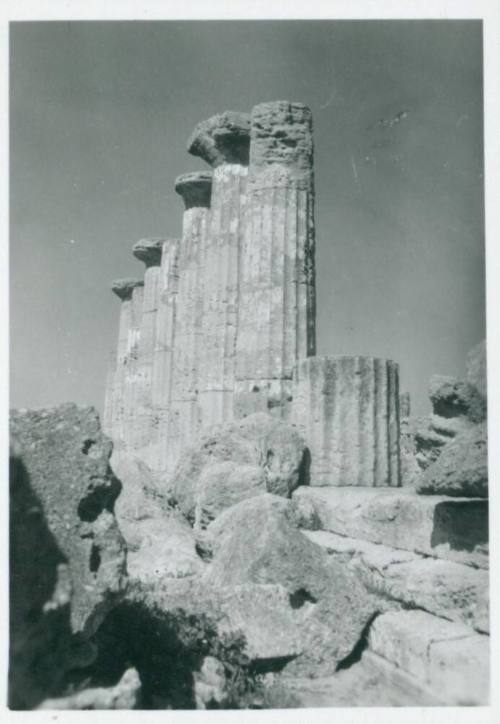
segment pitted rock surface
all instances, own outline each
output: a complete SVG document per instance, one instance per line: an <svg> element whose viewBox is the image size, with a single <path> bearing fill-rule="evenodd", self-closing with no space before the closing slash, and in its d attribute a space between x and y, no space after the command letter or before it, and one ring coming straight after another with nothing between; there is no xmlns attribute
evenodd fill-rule
<svg viewBox="0 0 500 724"><path fill-rule="evenodd" d="M72 589L69 568L64 556L47 524L42 503L34 490L27 470L22 459L22 449L16 444L11 451L10 466L10 539L9 544L10 580L10 625L9 629L10 647L8 704L11 709L31 709L47 696L57 694L72 663L68 655L71 645L70 608Z"/></svg>
<svg viewBox="0 0 500 724"><path fill-rule="evenodd" d="M119 452L114 452L110 461L112 469L122 483L123 490L115 504L115 514L128 548L127 567L130 580L146 584L154 584L159 581L196 575L202 571L203 564L196 551L193 530L181 515L169 507L159 494L156 480L145 464L132 456Z"/></svg>
<svg viewBox="0 0 500 724"><path fill-rule="evenodd" d="M429 385L429 395L435 415L446 418L464 417L475 423L480 422L486 418L486 407L484 398L472 384L449 376L434 375L431 379Z"/></svg>
<svg viewBox="0 0 500 724"><path fill-rule="evenodd" d="M196 127L188 142L188 152L195 156L199 156L212 166L216 167L223 164L235 164L248 165L250 134L250 114L232 111L226 111L199 123Z"/></svg>
<svg viewBox="0 0 500 724"><path fill-rule="evenodd" d="M295 176L309 178L312 170L313 152L312 127L312 115L310 109L303 104L285 101L278 101L255 105L252 111L251 150L250 162L253 174L257 174L271 166L277 165L288 168Z"/></svg>
<svg viewBox="0 0 500 724"><path fill-rule="evenodd" d="M212 184L212 173L201 171L183 174L176 179L175 184L175 191L183 198L186 210L193 207L201 207L210 208Z"/></svg>
<svg viewBox="0 0 500 724"><path fill-rule="evenodd" d="M123 301L130 299L132 295L133 290L137 287L143 287L145 283L141 280L128 278L114 280L111 285L111 290Z"/></svg>
<svg viewBox="0 0 500 724"><path fill-rule="evenodd" d="M159 266L161 262L161 257L163 244L166 240L163 238L157 237L155 238L148 238L142 239L135 243L133 247L133 253L136 258L145 263L146 267Z"/></svg>
<svg viewBox="0 0 500 724"><path fill-rule="evenodd" d="M307 483L307 448L302 438L292 426L262 413L257 413L241 420L215 426L200 436L197 442L182 455L170 483L171 497L186 517L193 522L197 504L203 500L206 495L207 487L214 488L203 483L202 476L208 467L218 463L229 462L245 468L249 466L260 468L264 473L266 491L288 498L299 484ZM247 477L248 471L243 470L238 485L240 485L240 496L252 479ZM223 493L224 485L221 481L219 500L216 507L220 509L223 505ZM235 469L230 475L236 482L237 474ZM260 485L250 484L260 493Z"/></svg>
<svg viewBox="0 0 500 724"><path fill-rule="evenodd" d="M113 513L113 505L122 487L108 466L112 443L102 433L97 412L91 407L80 407L71 403L48 409L12 411L10 422L11 435L20 460L43 509L47 526L68 566L73 589L71 620L73 630L91 634L123 591L126 583L126 552L124 542Z"/></svg>
<svg viewBox="0 0 500 724"><path fill-rule="evenodd" d="M480 423L462 432L444 446L440 455L434 463L428 467L417 486L417 492L425 494L434 494L454 496L479 497L488 497L488 482L487 427L486 423Z"/></svg>
<svg viewBox="0 0 500 724"><path fill-rule="evenodd" d="M303 654L291 667L295 672L316 670L316 675L334 672L337 664L350 653L359 639L363 629L380 608L380 602L370 595L355 573L327 555L321 547L311 542L295 527L292 503L275 495L265 494L242 502L226 510L209 527L207 531L213 550L213 561L204 576L204 582L214 589L250 583L267 584L280 584L288 592L291 606L301 618L301 643Z"/></svg>

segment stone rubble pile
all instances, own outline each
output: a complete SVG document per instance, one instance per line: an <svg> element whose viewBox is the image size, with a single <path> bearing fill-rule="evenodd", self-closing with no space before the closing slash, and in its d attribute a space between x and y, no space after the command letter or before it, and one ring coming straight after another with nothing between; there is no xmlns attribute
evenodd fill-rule
<svg viewBox="0 0 500 724"><path fill-rule="evenodd" d="M197 125L187 148L213 169L181 175L174 184L184 203L182 239L152 238L135 243L133 254L146 265L143 280L120 279L111 286L121 302L117 351L107 385L103 436L94 410L68 405L44 411L14 411L11 422L14 461L11 476L11 640L10 697L12 708L70 709L121 708L167 709L252 707L485 705L489 698L489 593L485 345L480 345L469 354L466 380L435 376L430 383L431 416L412 418L408 393L399 394L399 366L391 360L362 356L315 357L314 201L312 119L306 105L281 101L256 105L250 114L227 111Z"/></svg>

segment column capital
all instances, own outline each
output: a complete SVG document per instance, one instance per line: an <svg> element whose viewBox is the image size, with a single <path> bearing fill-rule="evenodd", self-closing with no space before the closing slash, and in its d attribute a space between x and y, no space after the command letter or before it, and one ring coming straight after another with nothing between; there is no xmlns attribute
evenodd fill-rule
<svg viewBox="0 0 500 724"><path fill-rule="evenodd" d="M214 168L223 164L235 164L248 165L250 140L250 114L233 111L225 111L200 122L196 127L188 142L188 152L203 159Z"/></svg>
<svg viewBox="0 0 500 724"><path fill-rule="evenodd" d="M144 282L141 280L129 278L125 278L114 280L111 284L111 288L112 292L116 294L120 299L120 300L125 301L130 299L135 288L144 286Z"/></svg>
<svg viewBox="0 0 500 724"><path fill-rule="evenodd" d="M212 172L199 171L199 172L186 173L179 176L175 181L175 191L183 198L186 210L193 207L210 207L212 183Z"/></svg>
<svg viewBox="0 0 500 724"><path fill-rule="evenodd" d="M134 256L145 264L147 268L154 266L159 266L161 263L161 257L163 244L165 240L163 237L154 237L150 238L144 238L135 243L132 250Z"/></svg>

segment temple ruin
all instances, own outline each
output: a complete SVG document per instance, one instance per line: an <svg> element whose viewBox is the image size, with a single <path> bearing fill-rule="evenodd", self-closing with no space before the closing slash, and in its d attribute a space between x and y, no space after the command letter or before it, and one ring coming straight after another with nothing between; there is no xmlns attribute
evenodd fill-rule
<svg viewBox="0 0 500 724"><path fill-rule="evenodd" d="M133 254L146 265L144 280L118 280L111 286L122 302L118 348L106 392L105 429L119 450L132 452L157 473L171 474L181 454L206 427L262 411L297 425L311 450L311 485L400 486L398 365L392 361L365 357L316 357L316 305L313 140L311 111L303 104L280 101L256 105L250 114L227 111L198 124L188 142L188 151L208 163L212 170L184 174L175 181L175 189L184 202L181 240L145 239L135 244Z"/></svg>

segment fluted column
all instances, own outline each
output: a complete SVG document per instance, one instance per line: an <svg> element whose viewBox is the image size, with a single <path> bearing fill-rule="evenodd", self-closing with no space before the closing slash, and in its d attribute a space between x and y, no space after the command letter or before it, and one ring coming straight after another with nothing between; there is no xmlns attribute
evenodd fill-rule
<svg viewBox="0 0 500 724"><path fill-rule="evenodd" d="M148 463L151 469L157 472L163 472L167 471L168 453L168 434L172 381L173 359L175 340L177 309L178 277L178 260L180 245L180 239L170 239L164 241L162 247L158 301L158 307L156 318L155 345L153 355L152 378L152 397L153 425L148 455Z"/></svg>
<svg viewBox="0 0 500 724"><path fill-rule="evenodd" d="M310 485L323 486L399 486L399 366L392 361L370 357L350 356L333 357L313 357L300 361L294 370L294 394L291 413L292 420L303 433L311 453Z"/></svg>
<svg viewBox="0 0 500 724"><path fill-rule="evenodd" d="M244 415L256 410L268 410L280 416L286 416L291 395L291 382L293 367L298 360L315 354L314 199L312 121L310 110L302 104L280 101L256 105L252 110L247 219L241 256L240 295L240 309L236 353L237 358L236 373L235 408L238 415Z"/></svg>
<svg viewBox="0 0 500 724"><path fill-rule="evenodd" d="M152 396L152 378L153 356L155 344L156 316L158 306L161 254L163 239L154 238L141 240L134 245L133 250L134 256L145 264L144 284L141 317L137 351L137 359L133 376L133 414L130 419L129 440L129 446L132 451L144 450L150 443L153 421Z"/></svg>
<svg viewBox="0 0 500 724"><path fill-rule="evenodd" d="M138 373L139 347L144 294L144 282L133 286L130 304L130 320L127 331L126 340L126 352L123 369L123 395L120 422L118 426L118 438L122 441L122 445L127 451L131 451L134 437L135 421L135 411L136 389L140 381L140 377Z"/></svg>
<svg viewBox="0 0 500 724"><path fill-rule="evenodd" d="M112 282L111 288L121 301L117 349L114 358L114 365L109 374L105 397L104 416L104 430L112 439L116 447L121 447L125 444L124 425L127 369L130 364L131 356L134 352L134 329L139 327L139 321L134 313L138 305L132 302L133 294L142 295L143 281L134 279L120 279Z"/></svg>
<svg viewBox="0 0 500 724"><path fill-rule="evenodd" d="M201 413L201 426L208 426L232 418L234 391L236 351L236 337L239 307L238 294L240 255L243 233L248 165L250 119L248 114L227 111L199 124L189 142L188 149L193 155L200 156L214 168L213 175L210 222L208 231L205 264L205 281L203 313L204 342L199 371L199 402Z"/></svg>
<svg viewBox="0 0 500 724"><path fill-rule="evenodd" d="M178 258L178 286L176 306L176 333L172 360L173 364L170 407L170 421L168 433L168 469L172 469L183 449L194 441L200 426L200 411L198 399L199 387L199 369L205 354L203 342L204 332L203 310L205 287L205 261L210 210L212 176L211 172L196 172L182 175L176 179L175 190L183 199L185 207L183 218L183 233Z"/></svg>

